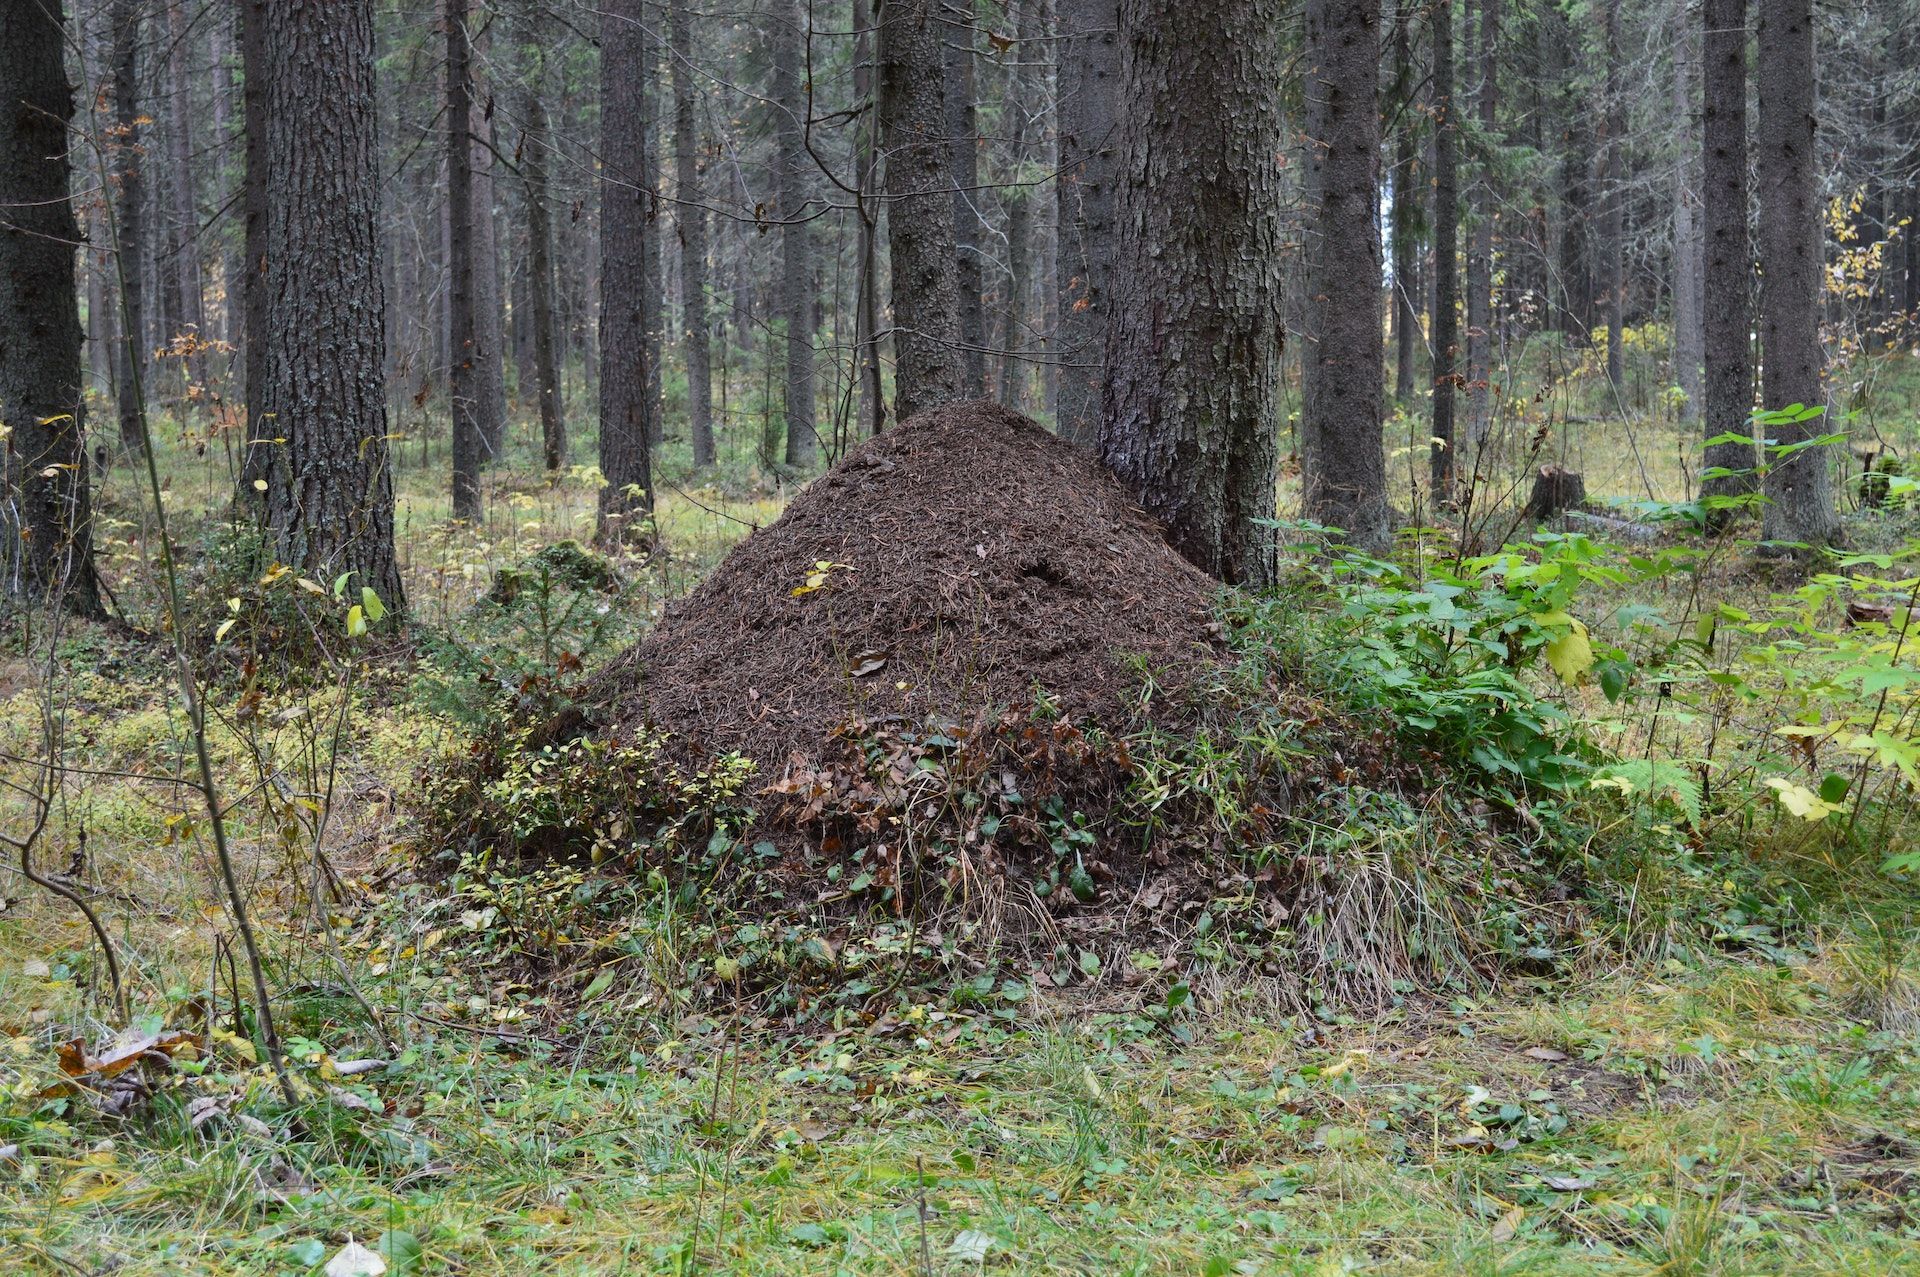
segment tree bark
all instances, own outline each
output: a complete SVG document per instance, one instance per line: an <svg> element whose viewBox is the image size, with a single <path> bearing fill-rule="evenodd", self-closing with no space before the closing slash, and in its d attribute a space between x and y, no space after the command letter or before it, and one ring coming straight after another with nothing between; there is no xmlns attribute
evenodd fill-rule
<svg viewBox="0 0 1920 1277"><path fill-rule="evenodd" d="M121 284L121 332L116 365L116 402L121 445L136 456L146 446L140 404L149 359L143 286L145 260L143 122L139 96L139 51L142 8L137 0L114 0L111 19L115 133L111 145L117 230L118 277Z"/></svg>
<svg viewBox="0 0 1920 1277"><path fill-rule="evenodd" d="M1680 28L1674 50L1674 105L1676 126L1681 130L1682 144L1675 170L1672 279L1675 380L1684 396L1679 419L1696 424L1701 418L1705 398L1704 235L1701 211L1701 149L1694 144L1700 43L1697 32L1687 20L1685 3L1679 5Z"/></svg>
<svg viewBox="0 0 1920 1277"><path fill-rule="evenodd" d="M1319 103L1319 136L1309 142L1319 153L1319 253L1311 260L1310 300L1318 342L1307 354L1317 365L1313 401L1307 404L1302 434L1313 441L1303 449L1303 510L1308 518L1345 530L1350 543L1374 552L1385 547L1390 537L1382 431L1381 289L1366 282L1381 280L1378 167L1380 122L1377 89L1380 67L1380 0L1311 0L1307 7L1308 95Z"/></svg>
<svg viewBox="0 0 1920 1277"><path fill-rule="evenodd" d="M1393 298L1391 308L1395 357L1394 396L1402 404L1411 403L1415 395L1416 342L1421 335L1417 280L1419 201L1416 195L1415 120L1418 114L1412 109L1413 77L1410 45L1412 16L1402 4L1396 20L1394 76L1404 107L1395 137L1391 234Z"/></svg>
<svg viewBox="0 0 1920 1277"><path fill-rule="evenodd" d="M883 430L887 413L882 384L878 342L878 267L877 234L878 207L876 203L878 116L876 101L877 69L874 60L873 10L869 0L854 0L853 14L856 33L854 84L856 104L864 108L857 153L858 264L855 338L862 419L870 436Z"/></svg>
<svg viewBox="0 0 1920 1277"><path fill-rule="evenodd" d="M879 114L886 166L887 234L891 261L895 362L895 409L901 420L964 395L965 371L960 342L956 247L950 197L954 184L948 138L938 0L881 0L878 11Z"/></svg>
<svg viewBox="0 0 1920 1277"><path fill-rule="evenodd" d="M1431 420L1430 475L1433 501L1442 505L1453 499L1456 470L1454 418L1458 337L1457 296L1458 184L1456 151L1458 124L1455 114L1452 0L1435 0L1431 13L1433 52L1432 98L1434 126L1434 284L1431 334L1433 371Z"/></svg>
<svg viewBox="0 0 1920 1277"><path fill-rule="evenodd" d="M506 405L504 374L506 350L497 221L495 217L496 187L490 88L473 68L491 64L488 27L472 28L478 17L470 0L463 0L467 4L468 46L469 157L472 191L468 212L471 249L474 341L471 347L473 409L483 443L482 465L490 465L501 459L504 453Z"/></svg>
<svg viewBox="0 0 1920 1277"><path fill-rule="evenodd" d="M977 123L975 33L970 5L962 18L943 24L947 82L945 99L952 156L951 202L957 255L956 276L959 326L966 398L984 397L987 393L985 363L986 328L983 289L979 167L978 158L979 132Z"/></svg>
<svg viewBox="0 0 1920 1277"><path fill-rule="evenodd" d="M1759 95L1756 166L1760 212L1760 324L1765 408L1776 410L1798 405L1824 408L1823 359L1818 330L1822 248L1815 151L1815 74L1811 0L1759 0L1758 64L1766 69L1766 90ZM1826 448L1812 447L1772 461L1765 478L1764 536L1770 541L1822 547L1834 541L1839 528ZM1770 427L1768 433L1777 444L1788 445L1826 433L1833 425L1818 417L1808 422Z"/></svg>
<svg viewBox="0 0 1920 1277"><path fill-rule="evenodd" d="M267 5L268 187L276 193L268 218L267 414L282 444L266 447L267 514L279 561L328 577L350 571L395 611L405 605L394 542L394 508L383 375L385 315L378 228L380 178L375 111L374 0L274 0Z"/></svg>
<svg viewBox="0 0 1920 1277"><path fill-rule="evenodd" d="M689 427L694 465L711 466L716 458L712 416L711 358L707 297L707 221L699 162L700 140L696 125L692 67L692 39L689 0L672 0L670 13L671 73L674 113L676 210L675 223L680 251L684 356L688 386Z"/></svg>
<svg viewBox="0 0 1920 1277"><path fill-rule="evenodd" d="M1623 230L1626 195L1623 182L1624 112L1620 86L1620 63L1619 24L1620 0L1607 0L1604 29L1605 59L1604 113L1606 141L1601 248L1608 338L1606 371L1614 407L1623 410L1624 378L1624 251Z"/></svg>
<svg viewBox="0 0 1920 1277"><path fill-rule="evenodd" d="M69 130L75 106L65 64L65 5L54 2L0 5L0 197L7 205L0 219L0 414L9 435L5 461L11 501L4 506L6 588L14 595L96 617L103 612L92 554L90 489L84 435L86 405L81 381L83 334L79 313L74 246L80 239L69 190Z"/></svg>
<svg viewBox="0 0 1920 1277"><path fill-rule="evenodd" d="M1124 157L1116 204L1118 234L1100 456L1149 513L1165 523L1171 543L1194 564L1228 582L1257 588L1273 581L1278 567L1274 533L1277 399L1279 393L1282 117L1270 76L1278 63L1282 0L1122 0L1119 29L1127 33L1120 70Z"/></svg>
<svg viewBox="0 0 1920 1277"><path fill-rule="evenodd" d="M1096 443L1104 396L1104 345L1109 316L1115 234L1113 202L1117 170L1120 47L1119 0L1059 0L1057 54L1059 61L1057 99L1058 162L1055 357L1057 365L1054 407L1059 434L1087 446Z"/></svg>
<svg viewBox="0 0 1920 1277"><path fill-rule="evenodd" d="M180 329L168 338L186 338L188 354L179 361L188 386L206 387L205 364L197 343L211 338L204 321L204 304L199 245L199 225L193 163L193 112L189 58L191 39L183 0L168 0L168 181L172 207L172 285L175 298L174 313Z"/></svg>
<svg viewBox="0 0 1920 1277"><path fill-rule="evenodd" d="M810 108L809 95L802 85L803 44L809 19L805 0L781 0L768 29L772 43L773 99L776 144L776 203L781 225L781 258L780 309L785 330L785 462L791 466L810 465L817 454L813 330L813 268L808 177L813 164L806 150L805 128Z"/></svg>
<svg viewBox="0 0 1920 1277"><path fill-rule="evenodd" d="M1469 436L1476 448L1485 444L1493 423L1492 364L1494 328L1493 288L1496 161L1495 157L1499 77L1498 62L1500 0L1478 0L1478 31L1480 78L1476 103L1480 136L1472 200L1472 224L1467 255L1467 380L1469 392Z"/></svg>
<svg viewBox="0 0 1920 1277"><path fill-rule="evenodd" d="M528 293L532 315L531 345L545 468L552 472L566 467L568 446L555 343L553 245L548 186L548 150L551 145L544 99L537 84L526 89L522 103L527 133L522 159L529 237Z"/></svg>
<svg viewBox="0 0 1920 1277"><path fill-rule="evenodd" d="M1754 372L1751 342L1753 255L1749 229L1747 97L1748 0L1703 0L1703 219L1706 244L1703 327L1705 348L1704 427L1708 440L1727 433L1751 437L1754 399ZM1702 481L1704 497L1737 497L1756 490L1753 445L1729 442L1709 445L1705 451L1705 466L1735 472ZM1714 527L1724 525L1730 512L1722 510L1709 516Z"/></svg>
<svg viewBox="0 0 1920 1277"><path fill-rule="evenodd" d="M603 546L644 541L652 499L649 446L655 434L645 289L633 285L643 279L650 242L650 148L647 141L649 44L643 25L646 0L609 0L602 12L600 108L601 288L600 343L603 359L599 382L600 422L599 463L605 485L600 492L596 538Z"/></svg>
<svg viewBox="0 0 1920 1277"><path fill-rule="evenodd" d="M485 383L481 369L488 354L482 346L477 313L473 199L475 190L470 129L473 116L469 0L445 0L443 13L447 43L447 229L449 344L449 396L452 415L452 517L477 523L482 513L481 469L489 446L484 431Z"/></svg>

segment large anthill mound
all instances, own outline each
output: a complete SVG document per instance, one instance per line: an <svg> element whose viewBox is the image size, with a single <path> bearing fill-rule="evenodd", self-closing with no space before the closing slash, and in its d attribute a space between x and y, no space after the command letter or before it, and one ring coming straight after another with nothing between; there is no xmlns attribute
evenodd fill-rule
<svg viewBox="0 0 1920 1277"><path fill-rule="evenodd" d="M777 783L795 767L816 763L846 726L970 726L983 714L1040 703L1050 715L1119 730L1131 718L1145 668L1159 685L1176 692L1211 655L1210 604L1218 585L1171 550L1158 528L1088 454L1010 410L979 400L929 411L865 443L796 498L778 521L748 538L646 638L599 676L588 695L602 723L663 729L693 758L737 752L753 759L762 783Z"/></svg>

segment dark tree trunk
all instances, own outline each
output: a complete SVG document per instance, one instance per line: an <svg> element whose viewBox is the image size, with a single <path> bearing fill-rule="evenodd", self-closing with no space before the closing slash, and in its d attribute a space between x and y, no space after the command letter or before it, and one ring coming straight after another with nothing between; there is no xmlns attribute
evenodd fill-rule
<svg viewBox="0 0 1920 1277"><path fill-rule="evenodd" d="M1393 299L1391 308L1395 357L1394 395L1401 404L1411 403L1415 395L1416 342L1421 335L1417 277L1419 205L1416 172L1416 112L1412 109L1413 77L1410 45L1412 16L1402 6L1396 22L1395 49L1395 83L1404 103L1395 140L1391 234Z"/></svg>
<svg viewBox="0 0 1920 1277"><path fill-rule="evenodd" d="M952 152L952 181L951 200L957 256L956 282L966 397L983 397L987 393L985 367L986 332L983 285L977 120L975 34L970 6L958 21L950 20L943 25L947 83L945 101Z"/></svg>
<svg viewBox="0 0 1920 1277"><path fill-rule="evenodd" d="M649 44L644 28L646 0L609 0L601 15L601 268L600 346L604 360L600 378L600 467L605 484L600 493L596 539L605 546L644 540L652 501L649 444L656 434L650 382L648 331L642 289L632 286L643 278L650 243L650 148L647 141Z"/></svg>
<svg viewBox="0 0 1920 1277"><path fill-rule="evenodd" d="M802 85L803 42L809 9L799 0L782 0L768 27L772 42L773 100L777 154L775 159L778 215L781 220L782 267L779 304L785 330L785 462L798 467L810 464L817 454L813 334L813 260L808 177L813 166L806 149L806 124L810 110L809 95Z"/></svg>
<svg viewBox="0 0 1920 1277"><path fill-rule="evenodd" d="M142 8L137 0L115 0L112 8L115 133L112 143L118 272L122 295L121 328L115 392L121 446L136 454L145 446L141 404L148 362L148 353L143 289L146 270L146 230L144 222L144 118L140 106L139 50Z"/></svg>
<svg viewBox="0 0 1920 1277"><path fill-rule="evenodd" d="M1604 113L1606 140L1601 248L1608 339L1606 368L1613 408L1624 410L1624 315L1625 297L1623 224L1626 195L1623 178L1623 153L1625 142L1624 106L1621 94L1619 28L1620 0L1607 0L1604 31L1605 59Z"/></svg>
<svg viewBox="0 0 1920 1277"><path fill-rule="evenodd" d="M1318 104L1318 129L1309 144L1317 151L1319 252L1311 261L1310 305L1317 342L1305 355L1317 365L1303 420L1303 510L1308 518L1345 530L1351 543L1372 551L1384 548L1390 536L1382 430L1381 295L1376 282L1381 278L1378 165L1380 131L1377 88L1380 66L1380 0L1310 0L1307 9L1307 62L1314 69L1305 90Z"/></svg>
<svg viewBox="0 0 1920 1277"><path fill-rule="evenodd" d="M854 21L856 29L854 84L856 103L867 107L862 121L857 156L858 265L856 315L856 352L862 416L869 434L876 434L884 427L886 416L878 344L878 276L876 180L878 119L874 104L877 76L874 60L873 15L869 0L854 0Z"/></svg>
<svg viewBox="0 0 1920 1277"><path fill-rule="evenodd" d="M383 376L385 308L377 227L380 183L376 117L373 0L273 0L267 6L268 186L275 194L268 217L267 411L280 444L267 447L267 513L279 560L324 576L353 571L357 586L372 588L395 610L405 603L395 554L393 497Z"/></svg>
<svg viewBox="0 0 1920 1277"><path fill-rule="evenodd" d="M680 251L683 336L688 392L689 427L694 465L711 466L716 458L713 430L709 323L707 309L707 220L698 159L700 144L695 115L695 94L692 82L692 39L689 0L672 0L670 16L671 72L674 110L676 225Z"/></svg>
<svg viewBox="0 0 1920 1277"><path fill-rule="evenodd" d="M256 500L255 480L265 480L268 440L276 436L265 418L268 286L267 275L268 171L267 140L270 123L268 117L267 0L239 0L238 7L243 85L244 170L242 196L243 234L243 261L240 284L243 316L242 366L247 418L248 445L241 469L241 498L249 502Z"/></svg>
<svg viewBox="0 0 1920 1277"><path fill-rule="evenodd" d="M886 167L888 241L892 273L896 413L901 420L964 395L965 363L960 352L959 307L956 275L957 257L950 197L954 185L948 137L941 43L944 30L937 0L884 0L878 7L879 114Z"/></svg>
<svg viewBox="0 0 1920 1277"><path fill-rule="evenodd" d="M1680 415L1683 422L1698 422L1704 404L1704 232L1701 213L1701 150L1694 144L1700 40L1683 7L1680 11L1680 28L1674 49L1674 105L1676 126L1681 130L1682 144L1675 168L1673 231L1672 313L1675 381L1685 396Z"/></svg>
<svg viewBox="0 0 1920 1277"><path fill-rule="evenodd" d="M1749 235L1747 96L1748 0L1703 0L1703 217L1706 242L1704 328L1705 354L1704 427L1708 440L1724 434L1751 435L1754 372L1751 346L1753 254ZM1706 447L1705 466L1735 472L1703 481L1704 496L1735 497L1755 491L1754 450L1750 444L1727 442ZM1716 527L1724 523L1729 512L1721 511L1711 517Z"/></svg>
<svg viewBox="0 0 1920 1277"><path fill-rule="evenodd" d="M491 464L502 458L505 441L505 337L497 222L495 216L496 188L490 89L473 68L490 64L490 39L470 26L468 47L469 157L472 186L468 229L471 244L474 341L471 347L473 409L483 443L482 464ZM462 0L468 4L468 24L477 21L470 0Z"/></svg>
<svg viewBox="0 0 1920 1277"><path fill-rule="evenodd" d="M7 487L12 497L0 519L5 535L6 588L15 596L62 605L84 615L101 615L100 591L92 557L90 492L84 435L85 403L81 380L83 334L79 314L74 245L80 238L69 192L68 130L73 116L73 92L65 67L64 5L37 2L0 5L0 193L7 207L0 217L0 408L7 431Z"/></svg>
<svg viewBox="0 0 1920 1277"><path fill-rule="evenodd" d="M1017 411L1025 411L1028 370L1024 351L1028 329L1025 302L1030 273L1031 209L1031 188L1020 184L1025 175L1030 121L1034 115L1036 97L1032 61L1037 49L1037 2L1028 0L1023 4L1008 4L1018 39L1010 55L1013 64L1006 75L1006 101L1009 183L1001 193L1006 212L1007 276L1000 316L1001 325L998 397L1003 404Z"/></svg>
<svg viewBox="0 0 1920 1277"><path fill-rule="evenodd" d="M1434 278L1432 332L1433 385L1430 466L1432 494L1436 504L1452 500L1456 473L1454 418L1458 337L1457 300L1458 185L1456 152L1458 125L1455 115L1452 0L1435 0L1431 14L1433 47L1432 97L1434 128Z"/></svg>
<svg viewBox="0 0 1920 1277"><path fill-rule="evenodd" d="M469 0L445 0L444 19L448 51L446 70L448 147L447 228L449 343L449 395L452 414L452 511L454 518L477 523L482 513L481 469L489 447L484 431L484 361L492 355L482 347L477 312L473 199L475 188L470 130L473 115Z"/></svg>
<svg viewBox="0 0 1920 1277"><path fill-rule="evenodd" d="M1118 157L1120 34L1118 0L1058 0L1058 161L1055 356L1057 363L1054 407L1060 435L1091 446L1097 439L1104 394L1104 345L1109 316L1115 234L1113 203Z"/></svg>
<svg viewBox="0 0 1920 1277"><path fill-rule="evenodd" d="M1117 192L1117 238L1101 457L1150 514L1164 522L1173 545L1193 563L1228 582L1256 587L1271 583L1278 569L1274 534L1277 406L1279 392L1282 108L1269 76L1279 57L1282 0L1122 0L1119 29L1127 33L1120 72L1124 157Z"/></svg>
<svg viewBox="0 0 1920 1277"><path fill-rule="evenodd" d="M1759 99L1756 167L1760 213L1760 327L1765 408L1776 410L1798 405L1822 408L1826 402L1818 328L1822 246L1815 152L1815 74L1811 0L1759 0L1758 65L1765 68L1766 81ZM1812 447L1773 462L1765 478L1764 534L1768 540L1824 546L1835 540L1838 525L1826 447ZM1768 435L1784 446L1828 432L1832 424L1818 419L1768 428Z"/></svg>
<svg viewBox="0 0 1920 1277"><path fill-rule="evenodd" d="M1480 70L1477 107L1481 151L1476 162L1472 201L1472 220L1467 259L1467 381L1469 389L1469 436L1477 449L1486 442L1493 422L1492 365L1494 328L1493 287L1496 161L1495 157L1499 77L1498 64L1500 0L1478 0L1478 59Z"/></svg>
<svg viewBox="0 0 1920 1277"><path fill-rule="evenodd" d="M635 13L640 26L638 144L641 149L638 185L642 188L645 215L641 225L640 269L638 274L643 341L642 360L645 378L647 446L651 450L662 443L663 359L666 314L661 236L659 227L660 151L660 100L657 82L661 60L661 47L653 27L655 8L650 2Z"/></svg>
<svg viewBox="0 0 1920 1277"><path fill-rule="evenodd" d="M168 27L168 183L172 206L172 284L177 331L167 336L184 339L187 353L181 361L182 371L191 385L205 387L205 362L198 350L198 343L211 337L205 327L198 233L199 229L193 159L193 108L189 67L190 35L183 0L169 0L167 7Z"/></svg>
<svg viewBox="0 0 1920 1277"><path fill-rule="evenodd" d="M546 470L559 470L567 465L567 439L555 343L553 245L547 173L550 142L545 103L538 85L525 90L523 106L527 134L522 156L529 243L527 290L532 313L531 336L535 389L541 425L543 459Z"/></svg>

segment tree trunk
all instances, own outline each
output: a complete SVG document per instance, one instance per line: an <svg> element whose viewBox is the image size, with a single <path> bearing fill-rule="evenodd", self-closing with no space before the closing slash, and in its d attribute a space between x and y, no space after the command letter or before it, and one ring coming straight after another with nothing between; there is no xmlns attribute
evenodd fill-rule
<svg viewBox="0 0 1920 1277"><path fill-rule="evenodd" d="M878 342L878 276L876 180L878 119L875 104L877 69L874 62L873 12L869 0L854 0L853 16L856 29L854 84L856 104L865 107L865 118L861 121L857 155L858 265L856 315L856 356L863 418L870 436L883 430L887 414L882 384Z"/></svg>
<svg viewBox="0 0 1920 1277"><path fill-rule="evenodd" d="M604 355L600 376L600 467L605 484L600 493L596 538L603 546L644 541L652 502L649 445L656 432L653 420L655 401L649 396L649 348L643 289L632 286L643 277L650 241L650 149L647 143L649 44L644 28L646 0L609 0L601 14L601 268L600 348Z"/></svg>
<svg viewBox="0 0 1920 1277"><path fill-rule="evenodd" d="M1028 369L1024 351L1028 329L1024 302L1030 274L1032 188L1021 184L1026 175L1026 158L1030 121L1036 111L1031 59L1037 49L1037 4L1032 0L1017 5L1009 1L1009 16L1017 32L1006 79L1005 111L1008 116L1008 183L1001 193L1006 212L1007 276L1001 315L999 400L1016 411L1025 410Z"/></svg>
<svg viewBox="0 0 1920 1277"><path fill-rule="evenodd" d="M963 17L943 23L941 39L945 51L947 86L945 101L952 154L951 203L957 256L956 283L965 398L983 397L987 393L985 367L986 324L984 311L978 149L979 137L977 120L975 34L971 6Z"/></svg>
<svg viewBox="0 0 1920 1277"><path fill-rule="evenodd" d="M1500 0L1478 0L1478 59L1480 66L1477 107L1480 138L1472 198L1473 211L1467 261L1467 381L1469 389L1469 436L1477 449L1485 444L1493 423L1492 364L1494 331L1493 278L1496 163Z"/></svg>
<svg viewBox="0 0 1920 1277"><path fill-rule="evenodd" d="M204 321L204 296L200 270L199 227L193 165L193 109L189 66L190 34L183 0L168 0L168 112L169 188L172 204L172 273L178 331L168 337L185 337L190 353L179 361L188 385L205 388L205 362L198 350L198 343L211 338Z"/></svg>
<svg viewBox="0 0 1920 1277"><path fill-rule="evenodd" d="M808 10L802 0L782 0L768 27L772 48L776 159L776 205L781 223L782 267L779 304L785 330L785 462L794 466L810 465L817 454L813 334L813 269L808 176L813 165L806 149L805 127L810 109L809 95L802 85L802 60Z"/></svg>
<svg viewBox="0 0 1920 1277"><path fill-rule="evenodd" d="M1673 239L1673 306L1675 380L1684 396L1679 419L1696 424L1700 420L1705 398L1704 251L1701 205L1701 151L1694 143L1700 42L1682 3L1679 7L1680 28L1674 51L1674 116L1683 140L1675 172Z"/></svg>
<svg viewBox="0 0 1920 1277"><path fill-rule="evenodd" d="M474 342L471 346L473 410L483 444L482 465L489 465L503 458L506 414L504 375L506 351L497 223L495 216L496 188L490 87L474 73L474 65L489 65L490 41L483 26L477 33L470 24L468 49L469 155L472 189L467 232L471 243ZM463 0L468 6L468 24L478 19L469 0Z"/></svg>
<svg viewBox="0 0 1920 1277"><path fill-rule="evenodd" d="M1231 583L1260 588L1278 572L1274 533L1277 405L1279 393L1282 109L1269 77L1279 60L1282 0L1122 0L1119 29L1128 33L1120 68L1124 157L1116 203L1118 236L1100 456L1150 513L1165 524L1174 547L1199 567Z"/></svg>
<svg viewBox="0 0 1920 1277"><path fill-rule="evenodd" d="M1704 427L1708 440L1725 434L1752 435L1754 375L1751 341L1753 256L1749 230L1747 110L1746 106L1748 0L1703 0L1703 80L1704 84L1702 217L1705 237L1703 332L1705 346ZM1751 444L1730 442L1707 445L1704 458L1707 468L1734 472L1703 480L1703 496L1734 498L1755 491L1755 452ZM1720 510L1708 516L1715 527L1725 524L1730 511Z"/></svg>
<svg viewBox="0 0 1920 1277"><path fill-rule="evenodd" d="M268 186L275 194L268 217L267 413L282 444L266 447L267 513L278 560L326 578L348 571L396 611L404 602L394 543L394 508L383 375L385 323L378 231L380 178L375 111L374 0L274 0L266 6Z"/></svg>
<svg viewBox="0 0 1920 1277"><path fill-rule="evenodd" d="M954 184L948 138L941 44L943 30L937 0L883 0L878 6L879 119L886 157L887 225L892 274L896 414L903 421L926 409L964 396L965 365L960 350L957 256L950 197Z"/></svg>
<svg viewBox="0 0 1920 1277"><path fill-rule="evenodd" d="M1619 0L1607 0L1605 19L1605 99L1603 105L1606 139L1601 246L1608 340L1606 371L1613 408L1624 411L1624 256L1623 225L1626 196L1623 179L1623 159L1625 123L1620 85Z"/></svg>
<svg viewBox="0 0 1920 1277"><path fill-rule="evenodd" d="M1759 0L1758 59L1768 78L1759 99L1756 167L1760 213L1760 328L1765 408L1777 410L1799 405L1824 408L1823 360L1818 331L1822 246L1815 152L1815 74L1811 0ZM1764 536L1770 541L1825 546L1835 540L1838 525L1826 447L1812 447L1773 461L1765 479ZM1819 419L1770 427L1767 434L1786 446L1828 432L1833 424Z"/></svg>
<svg viewBox="0 0 1920 1277"><path fill-rule="evenodd" d="M111 141L117 222L118 277L122 287L121 330L115 392L121 446L136 455L146 446L140 409L148 362L148 351L143 286L146 267L144 212L143 116L139 98L139 52L142 8L137 0L113 0L113 91L115 103L115 135Z"/></svg>
<svg viewBox="0 0 1920 1277"><path fill-rule="evenodd" d="M482 347L477 312L473 200L475 189L470 131L473 115L469 0L445 0L444 17L448 49L446 70L448 146L447 229L449 344L449 395L452 414L452 517L478 523L483 510L480 473L486 454L483 363L491 354Z"/></svg>
<svg viewBox="0 0 1920 1277"><path fill-rule="evenodd" d="M1433 49L1432 99L1434 126L1434 285L1431 329L1433 384L1430 466L1432 496L1437 505L1452 501L1456 474L1454 412L1458 347L1457 290L1458 186L1456 151L1458 124L1455 114L1452 0L1435 0L1431 13Z"/></svg>
<svg viewBox="0 0 1920 1277"><path fill-rule="evenodd" d="M73 246L80 238L69 191L69 129L75 107L65 64L65 6L56 2L0 5L0 189L8 206L0 220L0 409L7 432L7 488L13 499L4 506L6 588L17 597L64 606L85 616L103 614L92 555L90 489L84 435L86 405L81 381L83 333L80 321Z"/></svg>
<svg viewBox="0 0 1920 1277"><path fill-rule="evenodd" d="M711 466L716 458L713 430L709 319L707 311L707 221L698 156L700 145L695 116L695 96L692 80L692 39L689 0L672 0L670 15L671 72L674 109L676 225L680 251L684 356L688 386L689 426L694 464L699 467Z"/></svg>
<svg viewBox="0 0 1920 1277"><path fill-rule="evenodd" d="M1415 397L1416 342L1421 335L1417 277L1419 205L1416 172L1416 112L1412 109L1413 73L1410 47L1412 16L1402 3L1395 26L1395 82L1404 104L1395 138L1391 235L1393 300L1391 307L1395 356L1394 395L1401 404L1410 404Z"/></svg>
<svg viewBox="0 0 1920 1277"><path fill-rule="evenodd" d="M1386 548L1390 535L1382 429L1382 371L1378 157L1380 146L1377 86L1380 68L1380 0L1310 0L1307 8L1308 96L1320 103L1318 136L1309 142L1319 153L1319 252L1311 262L1310 300L1318 342L1307 354L1318 365L1303 421L1303 508L1307 518L1345 530L1350 543L1373 552Z"/></svg>
<svg viewBox="0 0 1920 1277"><path fill-rule="evenodd" d="M553 245L547 174L550 141L544 100L537 83L525 90L523 101L526 135L522 159L529 236L528 293L532 314L531 344L545 468L553 472L567 465L567 438L555 345Z"/></svg>
<svg viewBox="0 0 1920 1277"><path fill-rule="evenodd" d="M1058 135L1056 299L1054 407L1059 434L1077 443L1095 444L1104 407L1104 345L1109 316L1115 234L1113 202L1117 171L1120 49L1119 0L1058 0Z"/></svg>

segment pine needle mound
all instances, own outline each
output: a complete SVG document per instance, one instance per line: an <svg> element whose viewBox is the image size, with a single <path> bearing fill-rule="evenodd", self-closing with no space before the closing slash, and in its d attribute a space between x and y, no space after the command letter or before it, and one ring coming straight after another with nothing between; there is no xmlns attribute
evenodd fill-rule
<svg viewBox="0 0 1920 1277"><path fill-rule="evenodd" d="M663 730L689 760L737 752L755 761L759 783L773 784L818 761L850 723L872 728L966 726L986 715L1040 704L1048 715L1119 731L1135 712L1145 671L1159 688L1177 694L1213 658L1218 629L1209 619L1217 583L1173 552L1156 526L1092 457L1022 416L987 401L943 405L864 443L796 498L776 523L751 535L649 635L597 677L585 698L602 724Z"/></svg>

